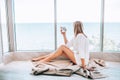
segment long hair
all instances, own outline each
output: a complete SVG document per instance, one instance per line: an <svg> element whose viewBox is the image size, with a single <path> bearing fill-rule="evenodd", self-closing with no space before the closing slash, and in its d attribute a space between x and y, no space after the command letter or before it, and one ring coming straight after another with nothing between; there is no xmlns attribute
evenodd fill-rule
<svg viewBox="0 0 120 80"><path fill-rule="evenodd" d="M82 22L78 21L75 21L74 24L74 35L76 36L80 33L81 33L86 37L88 37L84 34L83 30L83 26Z"/></svg>

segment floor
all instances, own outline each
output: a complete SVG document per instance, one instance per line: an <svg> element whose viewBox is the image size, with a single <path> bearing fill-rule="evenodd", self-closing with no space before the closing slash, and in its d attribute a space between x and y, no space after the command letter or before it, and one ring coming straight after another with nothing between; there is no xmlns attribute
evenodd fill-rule
<svg viewBox="0 0 120 80"><path fill-rule="evenodd" d="M32 65L30 61L16 61L12 62L6 65L2 65L1 63L0 68L0 80L87 80L87 79L75 74L74 74L70 77L53 76L43 75L36 76L29 74L31 73L31 69ZM106 63L108 67L105 69L101 70L101 72L108 76L107 78L99 79L100 80L120 80L120 63L116 62L108 62Z"/></svg>

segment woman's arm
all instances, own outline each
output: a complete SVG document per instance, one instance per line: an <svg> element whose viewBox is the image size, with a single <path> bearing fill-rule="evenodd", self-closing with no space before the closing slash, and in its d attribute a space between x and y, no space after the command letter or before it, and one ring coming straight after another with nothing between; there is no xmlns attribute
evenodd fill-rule
<svg viewBox="0 0 120 80"><path fill-rule="evenodd" d="M62 28L61 30L61 34L62 34L64 39L64 43L67 44L68 41L66 36L66 32L62 32Z"/></svg>
<svg viewBox="0 0 120 80"><path fill-rule="evenodd" d="M66 34L67 33L63 34L64 42L66 45L68 41L66 35Z"/></svg>

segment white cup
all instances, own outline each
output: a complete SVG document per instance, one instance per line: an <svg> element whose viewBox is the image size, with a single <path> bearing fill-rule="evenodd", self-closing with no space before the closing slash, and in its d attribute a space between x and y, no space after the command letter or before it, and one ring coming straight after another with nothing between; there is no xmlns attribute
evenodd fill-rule
<svg viewBox="0 0 120 80"><path fill-rule="evenodd" d="M67 31L66 27L61 27L62 32L66 32Z"/></svg>

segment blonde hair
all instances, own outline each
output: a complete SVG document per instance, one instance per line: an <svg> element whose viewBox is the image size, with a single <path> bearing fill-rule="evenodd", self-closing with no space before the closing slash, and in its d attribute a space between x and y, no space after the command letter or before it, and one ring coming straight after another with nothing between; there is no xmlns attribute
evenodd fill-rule
<svg viewBox="0 0 120 80"><path fill-rule="evenodd" d="M87 37L84 33L83 30L83 26L82 22L78 21L75 21L74 24L74 32L75 36L76 36L80 33L84 34L85 37Z"/></svg>

